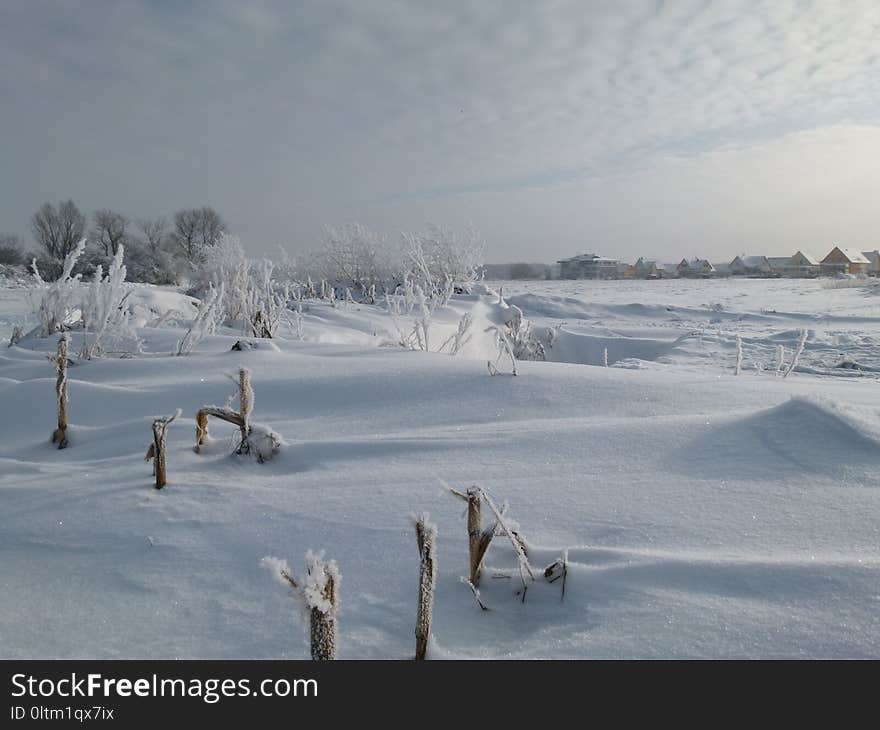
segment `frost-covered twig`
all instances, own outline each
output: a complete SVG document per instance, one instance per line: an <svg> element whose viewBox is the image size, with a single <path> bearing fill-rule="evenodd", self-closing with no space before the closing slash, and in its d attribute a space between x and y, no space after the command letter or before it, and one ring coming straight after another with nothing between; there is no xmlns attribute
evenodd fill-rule
<svg viewBox="0 0 880 730"><path fill-rule="evenodd" d="M735 375L740 375L742 364L743 355L742 342L741 336L737 332L736 339L736 352Z"/></svg>
<svg viewBox="0 0 880 730"><path fill-rule="evenodd" d="M505 355L509 358L511 365L511 375L517 376L516 360L514 356L512 344L504 330L496 325L486 329L486 332L493 332L495 336L495 343L498 350L498 354L494 363L490 360L487 364L490 375L494 376L500 373L498 366L500 361Z"/></svg>
<svg viewBox="0 0 880 730"><path fill-rule="evenodd" d="M464 577L461 577L461 582L467 585L471 590L479 606L482 610L486 611L490 610L482 601L479 589L469 580Z"/></svg>
<svg viewBox="0 0 880 730"><path fill-rule="evenodd" d="M437 352L441 352L449 345L451 345L450 354L455 355L470 341L471 337L470 330L473 320L471 313L465 313L459 321L457 331L446 340L441 346Z"/></svg>
<svg viewBox="0 0 880 730"><path fill-rule="evenodd" d="M800 336L797 347L790 364L783 374L783 378L787 377L796 367L800 357L803 352L805 345L808 333L807 329L803 329Z"/></svg>
<svg viewBox="0 0 880 730"><path fill-rule="evenodd" d="M485 490L481 490L482 498L496 517L497 525L496 529L507 536L511 543L517 557L520 575L523 587L523 601L527 590L526 575L534 582L534 575L528 560L522 539L511 524L506 520L502 511L498 509L491 498Z"/></svg>
<svg viewBox="0 0 880 730"><path fill-rule="evenodd" d="M285 560L268 556L263 558L262 563L274 572L279 581L295 589L305 603L310 615L310 641L311 659L316 660L336 660L338 637L337 615L338 605L338 594L341 577L335 561L325 561L322 553L315 553L310 550L305 555L306 573L302 580L296 580Z"/></svg>
<svg viewBox="0 0 880 730"><path fill-rule="evenodd" d="M777 352L775 374L778 378L780 376L784 365L785 348L781 343L777 348Z"/></svg>
<svg viewBox="0 0 880 730"><path fill-rule="evenodd" d="M204 337L214 333L223 316L224 285L221 283L219 287L210 287L208 293L199 305L198 312L187 332L178 344L176 355L189 355Z"/></svg>

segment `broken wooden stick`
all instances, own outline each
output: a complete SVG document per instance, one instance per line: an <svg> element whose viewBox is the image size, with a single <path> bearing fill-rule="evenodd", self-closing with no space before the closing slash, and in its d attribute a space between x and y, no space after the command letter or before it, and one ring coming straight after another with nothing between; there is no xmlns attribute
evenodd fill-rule
<svg viewBox="0 0 880 730"><path fill-rule="evenodd" d="M262 562L273 571L278 570L278 576L283 583L290 586L304 601L309 610L310 624L310 653L313 660L336 660L338 626L337 619L338 594L340 575L335 561L324 561L323 553L317 554L309 550L306 554L306 572L303 580L297 580L288 567L286 561L271 557L265 557Z"/></svg>
<svg viewBox="0 0 880 730"><path fill-rule="evenodd" d="M68 443L66 433L68 424L67 419L67 377L69 335L66 331L60 337L56 354L52 359L56 367L56 373L57 427L52 436L52 444L58 444L59 449L67 448Z"/></svg>
<svg viewBox="0 0 880 730"><path fill-rule="evenodd" d="M562 580L561 589L561 600L564 600L567 576L567 550L566 555L556 560L544 569L544 578L551 584L561 579Z"/></svg>
<svg viewBox="0 0 880 730"><path fill-rule="evenodd" d="M436 526L428 521L428 514L423 514L416 522L415 526L420 558L420 570L419 591L416 626L415 628L416 642L415 660L425 660L430 634L434 600L435 578L435 547L437 530Z"/></svg>
<svg viewBox="0 0 880 730"><path fill-rule="evenodd" d="M160 489L166 486L167 480L166 457L166 436L168 426L182 414L181 409L177 409L173 415L155 419L152 425L153 441L148 450L145 459L147 461L153 460L153 471L156 483L156 489Z"/></svg>

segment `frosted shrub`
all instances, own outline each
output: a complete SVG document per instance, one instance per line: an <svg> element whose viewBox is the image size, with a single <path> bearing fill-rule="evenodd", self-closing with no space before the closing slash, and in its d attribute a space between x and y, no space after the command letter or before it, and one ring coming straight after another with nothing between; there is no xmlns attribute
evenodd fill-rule
<svg viewBox="0 0 880 730"><path fill-rule="evenodd" d="M246 309L245 298L249 282L249 264L239 238L233 235L222 233L214 246L208 247L203 260L196 268L193 274L195 294L201 298L205 298L210 290L221 293L219 304L224 319L238 320Z"/></svg>
<svg viewBox="0 0 880 730"><path fill-rule="evenodd" d="M470 331L473 323L473 316L469 313L465 313L459 321L457 331L446 340L437 351L442 352L448 347L451 355L455 355L459 353L464 346L471 340L471 335Z"/></svg>
<svg viewBox="0 0 880 730"><path fill-rule="evenodd" d="M518 306L512 305L507 310L505 328L514 358L520 360L530 360L545 361L545 353L542 343L532 334L530 321L526 320Z"/></svg>
<svg viewBox="0 0 880 730"><path fill-rule="evenodd" d="M224 287L222 283L218 288L210 287L205 297L200 303L197 313L184 337L178 343L176 355L189 355L204 337L213 334L223 319L223 307Z"/></svg>
<svg viewBox="0 0 880 730"><path fill-rule="evenodd" d="M140 344L131 321L131 312L125 304L130 292L125 289L126 267L123 263L124 253L124 245L120 243L109 265L106 276L104 276L102 265L98 265L91 284L86 290L82 310L83 328L95 333L90 345L85 336L81 356L88 360L102 353L102 340L106 339L134 341L139 348Z"/></svg>
<svg viewBox="0 0 880 730"><path fill-rule="evenodd" d="M371 290L375 299L375 288L387 286L400 275L401 261L399 253L392 248L384 237L357 223L325 227L319 250L316 255L316 264L322 275L330 283L343 289L349 288L363 299L369 298Z"/></svg>
<svg viewBox="0 0 880 730"><path fill-rule="evenodd" d="M429 225L423 232L402 235L402 246L404 261L410 273L432 297L439 297L445 305L454 290L454 284L466 286L478 280L478 273L484 258L484 242L474 228L469 228L462 234L457 234L439 226Z"/></svg>
<svg viewBox="0 0 880 730"><path fill-rule="evenodd" d="M426 351L430 351L430 339L431 321L434 311L440 302L436 299L428 297L420 285L407 279L402 287L397 289L402 293L391 295L386 295L386 302L388 311L398 335L398 344L406 349ZM400 316L414 316L413 323L411 328L398 321Z"/></svg>
<svg viewBox="0 0 880 730"><path fill-rule="evenodd" d="M516 376L517 374L516 359L514 355L513 346L506 331L503 327L496 326L492 326L485 331L494 334L495 345L498 353L494 362L490 360L487 364L490 375L494 376L500 373L499 366L502 359L509 359L511 367L511 375Z"/></svg>
<svg viewBox="0 0 880 730"><path fill-rule="evenodd" d="M289 293L289 287L277 285L272 276L274 265L270 260L264 260L252 267L248 275L243 300L243 319L246 330L256 338L274 338L285 314Z"/></svg>
<svg viewBox="0 0 880 730"><path fill-rule="evenodd" d="M72 251L65 257L61 274L55 282L47 283L43 280L38 269L36 259L33 260L31 266L34 279L38 287L39 301L33 302L35 314L40 324L40 336L47 336L69 328L81 319L81 298L80 275L72 275L73 269L85 250L86 239L82 239Z"/></svg>

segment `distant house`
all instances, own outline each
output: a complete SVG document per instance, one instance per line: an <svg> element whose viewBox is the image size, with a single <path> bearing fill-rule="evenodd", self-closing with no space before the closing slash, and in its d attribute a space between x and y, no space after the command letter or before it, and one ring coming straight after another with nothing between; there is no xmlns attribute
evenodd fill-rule
<svg viewBox="0 0 880 730"><path fill-rule="evenodd" d="M834 274L838 273L857 274L864 274L868 273L871 263L869 259L856 249L846 248L835 246L832 250L821 262L821 268L824 273Z"/></svg>
<svg viewBox="0 0 880 730"><path fill-rule="evenodd" d="M607 258L592 254L584 254L557 261L560 266L560 279L596 279L617 278L618 272L619 260Z"/></svg>
<svg viewBox="0 0 880 730"><path fill-rule="evenodd" d="M791 257L787 256L780 257L766 257L769 264L771 274L775 276L784 276L789 275L788 273Z"/></svg>
<svg viewBox="0 0 880 730"><path fill-rule="evenodd" d="M783 274L790 277L808 278L817 276L821 271L821 265L819 260L811 254L800 250L790 257Z"/></svg>
<svg viewBox="0 0 880 730"><path fill-rule="evenodd" d="M623 273L625 278L643 279L658 279L668 277L669 273L664 265L655 260L649 260L641 257Z"/></svg>
<svg viewBox="0 0 880 730"><path fill-rule="evenodd" d="M707 278L716 275L716 268L706 259L695 258L690 260L684 259L680 262L676 268L677 275L686 278Z"/></svg>
<svg viewBox="0 0 880 730"><path fill-rule="evenodd" d="M751 256L741 255L734 258L730 264L730 271L732 275L758 275L765 276L772 273L771 265L766 256Z"/></svg>
<svg viewBox="0 0 880 730"><path fill-rule="evenodd" d="M863 251L862 254L869 260L870 264L868 271L870 275L876 276L880 275L880 251L876 250L872 251Z"/></svg>

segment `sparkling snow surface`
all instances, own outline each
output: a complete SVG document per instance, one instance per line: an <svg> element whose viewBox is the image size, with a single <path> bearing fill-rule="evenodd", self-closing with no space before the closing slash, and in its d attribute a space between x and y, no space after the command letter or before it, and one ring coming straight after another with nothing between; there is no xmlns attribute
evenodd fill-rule
<svg viewBox="0 0 880 730"><path fill-rule="evenodd" d="M385 347L395 332L383 307L310 304L304 314L305 342L286 334L271 347L230 353L240 334L231 329L203 341L190 357L170 357L183 328L142 329L144 354L83 362L69 369L69 449L58 451L48 442L54 426L54 371L46 357L57 337L0 349L0 567L0 654L4 657L307 658L306 611L260 562L276 555L301 574L306 550L323 550L340 565L340 658L409 658L413 652L419 557L410 514L428 511L439 527L433 658L880 657L880 296L873 287L831 288L819 281L716 281L495 283L538 329L563 325L544 362L519 362L519 377L488 375L489 337L484 334L498 297L458 297L437 318L439 343L467 310L476 312L475 338L459 357ZM491 611L481 611L460 577L467 574L467 537L463 506L443 485L459 488L484 485L520 526L537 579L521 603L516 558L506 537L494 538L480 591ZM194 413L202 404L223 403L234 387L225 376L241 365L251 368L255 399L253 420L277 430L287 441L277 458L264 464L232 455L234 427L212 423L208 453L194 454ZM168 429L168 487L157 492L144 459L152 418L178 409L185 415ZM0 289L0 337L29 320L25 290ZM789 363L803 328L809 335L798 366L787 379L775 375L779 344ZM563 601L560 582L546 583L542 570L567 550L569 565ZM737 333L743 341L743 373L733 376ZM144 297L157 306L180 297L159 291Z"/></svg>

